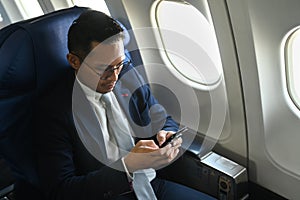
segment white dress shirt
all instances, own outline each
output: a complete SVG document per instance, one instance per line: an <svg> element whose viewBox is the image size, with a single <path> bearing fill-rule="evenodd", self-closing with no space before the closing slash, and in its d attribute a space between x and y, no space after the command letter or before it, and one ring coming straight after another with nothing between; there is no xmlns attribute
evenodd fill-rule
<svg viewBox="0 0 300 200"><path fill-rule="evenodd" d="M86 96L98 119L102 132L108 157L108 159L114 161L120 158L119 151L118 147L115 145L116 143L115 139L109 134L108 123L107 124L106 110L105 106L100 100L103 94L97 92L91 89L82 83L76 78L77 81L83 90ZM133 173L133 176L129 173L126 166L124 162L124 158L122 158L122 162L126 173L127 173L129 179L133 180L134 178L134 174L144 172L146 175L149 181L153 180L155 178L156 174L155 170L151 168L147 169L139 170ZM128 121L123 111L120 108L120 115L123 115L124 122L128 124L129 128L131 129L129 125ZM117 100L114 95L112 95L111 102L113 104L119 104ZM111 143L113 142L114 144Z"/></svg>

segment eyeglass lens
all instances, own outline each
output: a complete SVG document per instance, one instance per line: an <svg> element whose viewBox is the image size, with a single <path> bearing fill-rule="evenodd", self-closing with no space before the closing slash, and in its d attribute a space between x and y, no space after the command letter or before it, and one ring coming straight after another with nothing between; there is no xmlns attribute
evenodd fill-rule
<svg viewBox="0 0 300 200"><path fill-rule="evenodd" d="M113 76L111 75L115 72L113 71L116 71L118 75L123 67L127 67L130 63L130 61L124 61L122 62L114 67L113 67L106 69L102 75L102 79L105 79L111 76Z"/></svg>

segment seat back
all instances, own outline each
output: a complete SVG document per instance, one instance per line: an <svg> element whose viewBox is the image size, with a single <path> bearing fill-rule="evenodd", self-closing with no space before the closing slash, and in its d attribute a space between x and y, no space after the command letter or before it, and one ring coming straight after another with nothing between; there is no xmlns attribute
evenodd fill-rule
<svg viewBox="0 0 300 200"><path fill-rule="evenodd" d="M0 30L0 59L1 57L0 69L0 157L3 157L9 164L17 180L23 180L33 185L38 185L38 182L35 165L34 151L32 138L35 128L35 113L38 112L35 108L39 95L41 95L49 89L64 73L64 71L70 68L66 58L67 51L67 33L72 21L88 8L74 7L57 11L32 19L16 23L6 27Z"/></svg>

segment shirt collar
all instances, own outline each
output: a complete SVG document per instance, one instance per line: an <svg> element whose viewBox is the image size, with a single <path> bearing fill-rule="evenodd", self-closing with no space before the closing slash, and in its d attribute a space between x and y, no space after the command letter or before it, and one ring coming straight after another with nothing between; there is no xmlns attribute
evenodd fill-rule
<svg viewBox="0 0 300 200"><path fill-rule="evenodd" d="M79 84L83 90L89 101L95 102L99 102L99 101L103 94L93 90L81 82L77 77L76 75L76 79Z"/></svg>

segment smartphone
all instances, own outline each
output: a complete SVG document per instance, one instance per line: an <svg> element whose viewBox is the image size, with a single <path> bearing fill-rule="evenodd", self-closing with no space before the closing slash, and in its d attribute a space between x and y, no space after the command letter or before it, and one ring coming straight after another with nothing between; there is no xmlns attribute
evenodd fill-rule
<svg viewBox="0 0 300 200"><path fill-rule="evenodd" d="M187 127L183 127L183 128L179 130L167 139L160 147L161 148L165 147L166 145L174 141L180 137L181 137L183 132L187 131L188 129Z"/></svg>

